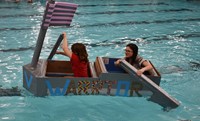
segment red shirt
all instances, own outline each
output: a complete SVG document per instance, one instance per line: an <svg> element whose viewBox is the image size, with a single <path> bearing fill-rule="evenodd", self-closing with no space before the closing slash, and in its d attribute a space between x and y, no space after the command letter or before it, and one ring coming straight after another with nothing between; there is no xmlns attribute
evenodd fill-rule
<svg viewBox="0 0 200 121"><path fill-rule="evenodd" d="M76 54L72 53L72 57L71 57L70 61L72 65L72 70L74 74L75 77L88 77L88 68L87 70L88 66L88 63L83 61L80 61L78 56Z"/></svg>

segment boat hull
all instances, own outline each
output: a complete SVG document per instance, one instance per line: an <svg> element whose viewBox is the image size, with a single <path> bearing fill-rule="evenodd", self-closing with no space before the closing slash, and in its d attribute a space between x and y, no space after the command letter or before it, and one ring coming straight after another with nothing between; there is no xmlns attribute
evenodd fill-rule
<svg viewBox="0 0 200 121"><path fill-rule="evenodd" d="M90 62L89 71L90 77L74 77L71 68L69 61L60 61L56 60L52 61L44 60L39 60L37 67L34 70L31 66L31 64L23 65L23 86L30 92L36 96L49 96L47 95L53 96L76 95L100 95L123 96L134 96L151 95L152 93L145 87L143 83L132 77L127 73L119 71L117 66L115 71L110 72L110 67L104 63L105 58L97 58L94 63ZM158 86L160 82L160 76L148 76L153 80ZM113 59L110 59L110 64L112 64ZM112 69L113 71L113 66Z"/></svg>

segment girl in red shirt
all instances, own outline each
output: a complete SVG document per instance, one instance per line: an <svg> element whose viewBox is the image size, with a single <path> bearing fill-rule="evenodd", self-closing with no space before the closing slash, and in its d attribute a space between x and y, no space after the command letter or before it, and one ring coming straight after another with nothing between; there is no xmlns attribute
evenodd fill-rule
<svg viewBox="0 0 200 121"><path fill-rule="evenodd" d="M85 45L84 45L81 43L76 43L72 45L71 50L70 51L68 47L67 36L65 32L63 32L63 42L62 46L63 52L58 51L55 53L65 55L69 57L70 59L70 61L72 65L72 70L74 74L75 77L88 77L88 56Z"/></svg>

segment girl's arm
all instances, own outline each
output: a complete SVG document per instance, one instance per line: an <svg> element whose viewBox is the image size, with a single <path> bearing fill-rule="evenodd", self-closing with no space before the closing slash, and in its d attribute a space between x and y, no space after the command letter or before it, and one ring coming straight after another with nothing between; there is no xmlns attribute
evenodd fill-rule
<svg viewBox="0 0 200 121"><path fill-rule="evenodd" d="M64 52L60 54L62 54L68 56L70 59L72 55L72 52L69 50L68 45L67 36L65 32L63 32L63 41L62 48Z"/></svg>
<svg viewBox="0 0 200 121"><path fill-rule="evenodd" d="M56 51L56 55L57 54L65 55L66 56L64 52L62 51Z"/></svg>
<svg viewBox="0 0 200 121"><path fill-rule="evenodd" d="M144 72L152 69L153 68L151 64L147 61L145 61L141 64L144 66L143 68L138 70L137 72L137 76L138 74L139 76L144 73Z"/></svg>

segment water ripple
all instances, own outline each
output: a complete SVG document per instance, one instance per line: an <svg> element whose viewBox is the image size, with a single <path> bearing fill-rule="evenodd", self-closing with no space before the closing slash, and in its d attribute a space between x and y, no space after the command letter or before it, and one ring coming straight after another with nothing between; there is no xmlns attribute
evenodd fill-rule
<svg viewBox="0 0 200 121"><path fill-rule="evenodd" d="M138 11L113 11L97 12L87 12L89 13L85 12L77 12L74 14L79 15L91 15L106 14L110 14L108 15L115 14L119 14L134 13L151 13L166 12L182 12L186 11L191 12L195 12L191 9L188 9L183 8L179 9L174 9L158 10L144 10L140 11L142 10ZM13 15L1 15L0 18L5 18L3 19L7 18L11 18L14 17L14 18L18 17L16 18L23 17L42 17L42 14L17 14Z"/></svg>
<svg viewBox="0 0 200 121"><path fill-rule="evenodd" d="M157 2L159 3L148 3L134 4L121 4L123 3L117 4L97 4L93 5L95 4L91 5L93 4L89 5L78 5L81 7L91 7L104 6L137 6L135 5L139 6L137 5L142 6L157 5L155 6L160 5L170 5L162 2Z"/></svg>
<svg viewBox="0 0 200 121"><path fill-rule="evenodd" d="M185 39L187 38L200 37L200 32L192 32L194 33L182 34L177 34L179 35L175 34L165 35L144 37L138 38L121 38L121 40L120 41L112 40L114 41L109 40L105 40L100 42L93 43L89 42L90 43L84 42L83 43L87 46L93 47L104 46L109 46L125 44L131 42L141 43L146 44L161 42L168 40L174 40L178 41L181 40L181 42L183 38ZM1 49L0 52L16 52L21 51L34 50L35 47L31 46L27 47L14 48L6 49ZM44 47L51 50L53 46L52 44L48 47ZM68 43L71 44L73 43Z"/></svg>
<svg viewBox="0 0 200 121"><path fill-rule="evenodd" d="M185 19L174 19L162 20L146 21L132 21L122 22L118 22L102 23L95 24L85 25L72 25L69 27L81 28L92 27L96 27L100 26L103 27L118 26L130 25L141 24L162 24L167 23L182 22L189 22L198 21L196 22L200 21L200 18L189 18ZM4 31L9 30L9 31L11 30L15 31L20 30L31 30L32 28L33 27L29 27L25 28L0 28L0 31Z"/></svg>
<svg viewBox="0 0 200 121"><path fill-rule="evenodd" d="M85 13L87 12L83 13L85 12L76 12L77 15L90 15L105 14L110 14L108 15L115 14L119 14L134 13L147 13L151 12L155 13L166 12L185 12L183 11L195 12L193 10L189 9L181 8L183 9L174 9L160 10L149 10L135 11L112 11L98 12L91 12Z"/></svg>

